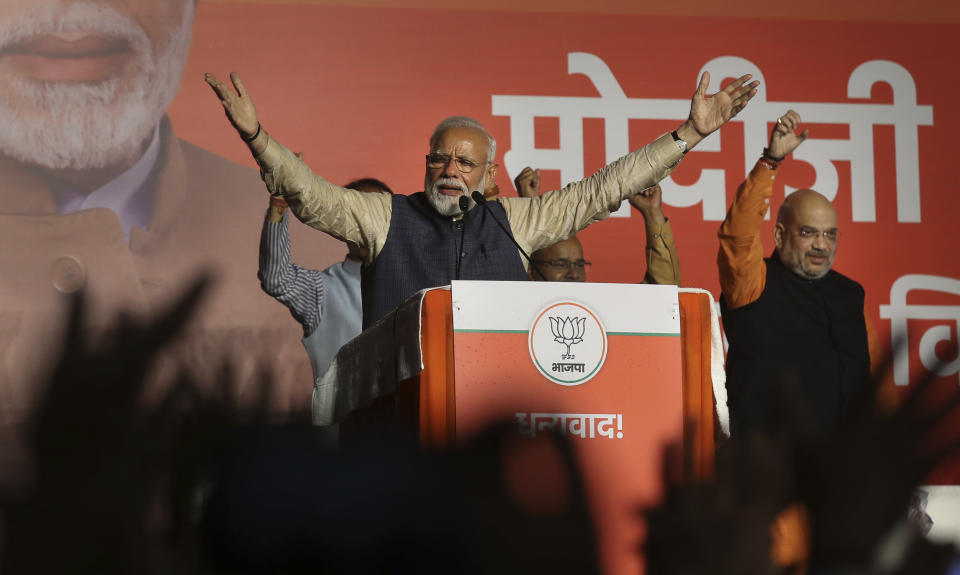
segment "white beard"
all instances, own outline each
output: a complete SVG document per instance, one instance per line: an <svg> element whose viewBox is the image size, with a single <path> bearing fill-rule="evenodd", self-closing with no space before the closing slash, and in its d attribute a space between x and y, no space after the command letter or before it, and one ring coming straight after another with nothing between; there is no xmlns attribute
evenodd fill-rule
<svg viewBox="0 0 960 575"><path fill-rule="evenodd" d="M172 29L162 44L152 45L144 30L128 17L110 7L89 2L70 2L65 9L59 4L31 0L29 8L0 25L0 48L39 34L77 31L92 32L128 41L134 53L132 78L116 77L92 84L39 82L17 77L8 78L5 88L15 93L0 92L0 152L19 161L54 169L95 169L118 165L131 166L142 154L142 145L150 136L178 91L191 40L194 3L190 0L184 0L184 15L178 26ZM17 99L29 101L31 110L18 109L14 104Z"/></svg>
<svg viewBox="0 0 960 575"><path fill-rule="evenodd" d="M441 193L438 188L442 184L459 186L469 201L468 210L473 208L476 204L470 196L470 192L465 185L461 181L450 178L440 178L431 185L425 183L425 192L428 201L435 210L442 216L449 217L460 215L462 212L459 205L459 200L460 196L448 196ZM480 183L480 190L485 189L486 173Z"/></svg>

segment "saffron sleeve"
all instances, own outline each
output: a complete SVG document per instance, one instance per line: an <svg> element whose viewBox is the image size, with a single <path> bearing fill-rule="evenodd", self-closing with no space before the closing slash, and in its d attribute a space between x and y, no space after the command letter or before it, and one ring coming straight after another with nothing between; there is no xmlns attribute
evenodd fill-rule
<svg viewBox="0 0 960 575"><path fill-rule="evenodd" d="M760 227L768 210L776 171L758 163L737 190L736 196L718 232L719 242L718 265L720 283L725 303L730 309L740 308L758 299L763 291L765 284L766 265L763 259L763 247L760 237Z"/></svg>

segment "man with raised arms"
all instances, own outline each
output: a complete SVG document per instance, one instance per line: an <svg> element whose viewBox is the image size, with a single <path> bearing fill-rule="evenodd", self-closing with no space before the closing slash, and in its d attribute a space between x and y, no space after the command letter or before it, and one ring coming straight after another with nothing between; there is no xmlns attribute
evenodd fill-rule
<svg viewBox="0 0 960 575"><path fill-rule="evenodd" d="M772 196L773 184L780 162L806 139L807 131L797 132L800 116L792 109L779 118L762 157L741 186L718 233L720 246L718 258L723 322L730 346L727 361L727 387L733 437L751 431L770 431L783 419L776 406L784 399L783 384L799 384L799 393L788 398L806 403L800 410L812 417L813 431L826 432L842 417L845 405L869 383L871 351L877 345L864 309L864 290L859 284L832 269L839 238L837 215L832 203L818 192L804 188L787 196L779 209L774 234L775 251L765 259L759 231Z"/></svg>
<svg viewBox="0 0 960 575"><path fill-rule="evenodd" d="M746 74L716 93L708 96L709 73L704 74L694 95L688 119L672 132L608 165L590 177L536 198L504 198L489 204L490 210L461 209L460 198L486 189L486 182L496 176L496 142L480 123L468 118L455 117L444 120L433 131L426 156L424 191L410 195L366 194L338 187L314 173L262 128L252 99L237 75L231 74L232 89L210 74L205 77L220 99L228 117L257 160L270 193L284 198L295 215L308 225L370 250L362 270L364 327L371 325L419 290L447 284L454 279L525 281L526 272L516 248L490 217L496 217L507 226L521 247L528 253L570 237L592 223L604 219L626 199L654 185L668 175L688 151L744 108L759 86Z"/></svg>

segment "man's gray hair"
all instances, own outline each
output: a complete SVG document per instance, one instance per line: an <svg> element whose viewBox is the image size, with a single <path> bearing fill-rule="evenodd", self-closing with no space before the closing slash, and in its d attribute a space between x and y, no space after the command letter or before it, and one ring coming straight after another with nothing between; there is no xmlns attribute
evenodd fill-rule
<svg viewBox="0 0 960 575"><path fill-rule="evenodd" d="M478 130L483 133L487 140L488 150L486 161L491 163L496 155L496 140L485 128L481 123L474 119L463 116L452 116L441 121L435 128L430 140L429 144L432 150L440 136L445 132L451 129L460 128L466 128Z"/></svg>

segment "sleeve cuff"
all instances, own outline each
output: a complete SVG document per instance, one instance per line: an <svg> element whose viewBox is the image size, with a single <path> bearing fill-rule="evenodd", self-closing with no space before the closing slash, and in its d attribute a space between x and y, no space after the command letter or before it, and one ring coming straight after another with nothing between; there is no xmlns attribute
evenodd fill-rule
<svg viewBox="0 0 960 575"><path fill-rule="evenodd" d="M669 219L666 219L663 224L658 225L648 226L646 230L646 235L647 243L649 244L657 240L662 240L667 245L671 245L673 241L672 231Z"/></svg>
<svg viewBox="0 0 960 575"><path fill-rule="evenodd" d="M267 134L268 141L263 151L254 155L255 160L263 171L267 171L283 163L288 155L293 154Z"/></svg>
<svg viewBox="0 0 960 575"><path fill-rule="evenodd" d="M680 162L684 158L684 154L681 152L670 133L666 133L652 143L656 155L663 164L671 169L675 168Z"/></svg>
<svg viewBox="0 0 960 575"><path fill-rule="evenodd" d="M777 172L777 168L770 168L766 162L761 157L757 162L750 174L755 177L765 177L771 179L775 179Z"/></svg>

